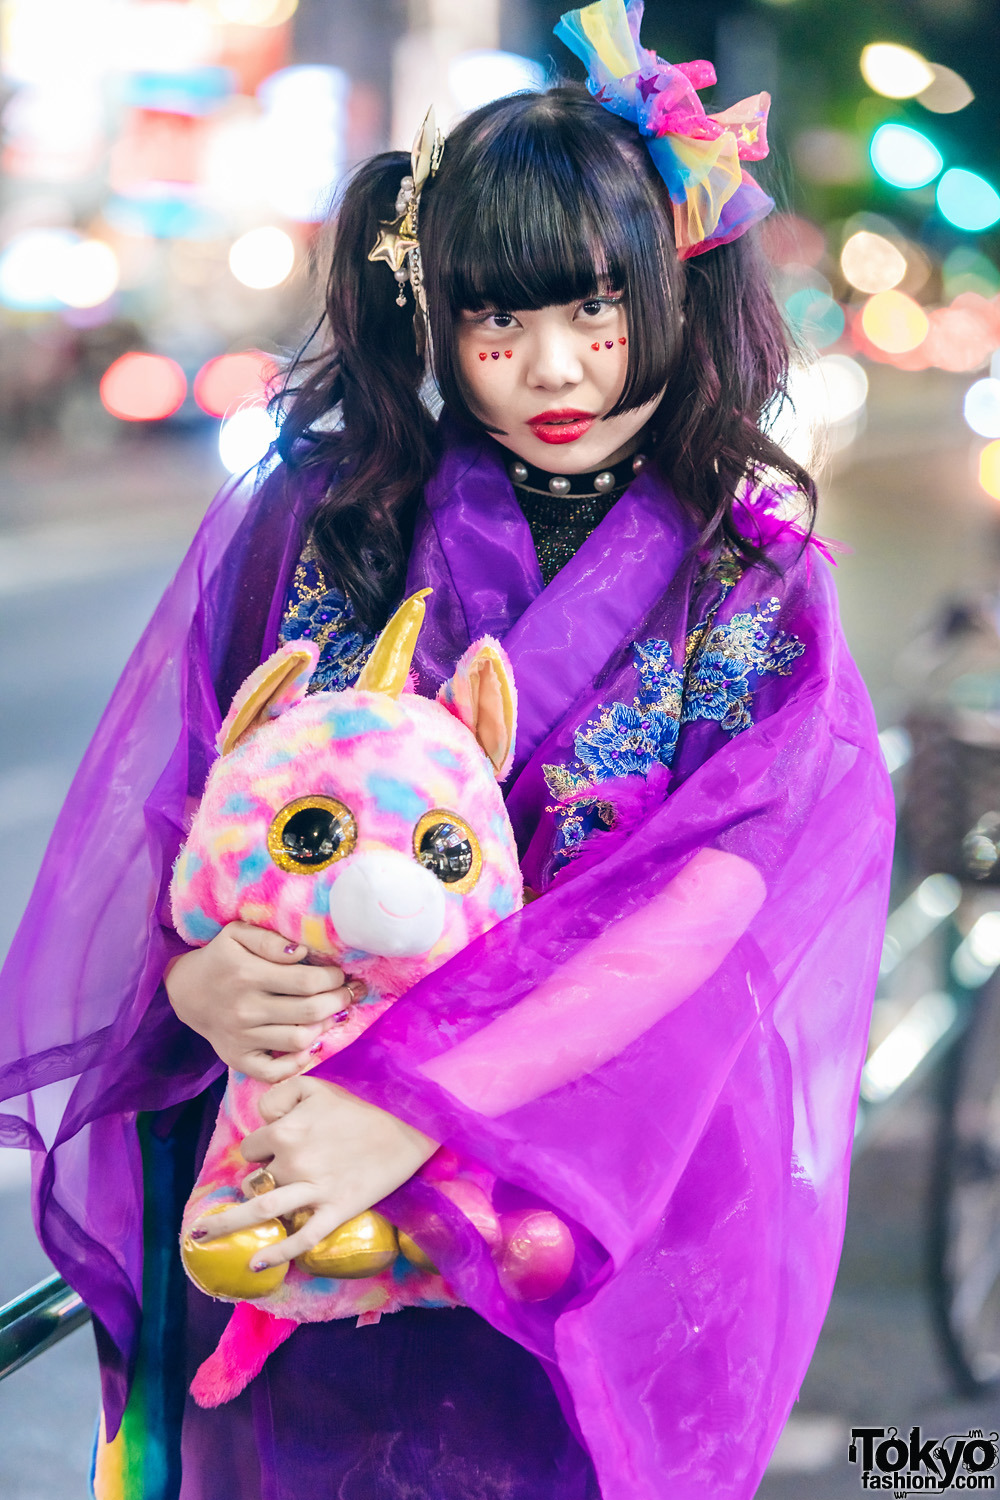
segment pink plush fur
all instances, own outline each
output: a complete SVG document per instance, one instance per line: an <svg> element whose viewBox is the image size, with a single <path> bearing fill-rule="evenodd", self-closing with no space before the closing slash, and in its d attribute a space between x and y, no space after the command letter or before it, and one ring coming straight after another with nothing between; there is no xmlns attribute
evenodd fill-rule
<svg viewBox="0 0 1000 1500"><path fill-rule="evenodd" d="M336 963L368 985L368 995L320 1039L316 1061L350 1044L403 992L522 904L522 885L514 840L497 781L512 759L516 709L509 664L497 642L486 639L468 650L436 700L353 689L306 696L318 653L310 642L290 644L255 671L240 691L219 734L221 750L174 873L171 895L175 925L191 944L204 944L235 918L269 928L305 944L314 960ZM458 1299L442 1277L401 1260L378 1275L352 1281L315 1277L292 1265L278 1290L252 1304L239 1303L221 1344L198 1373L191 1390L201 1405L217 1405L240 1391L298 1322L379 1314L414 1305L457 1305ZM421 951L398 956L347 946L332 916L355 874L387 859L396 872L412 871L444 908L439 934ZM262 1123L257 1104L266 1085L232 1072L214 1133L184 1215L182 1233L209 1208L242 1201L242 1182L250 1170L240 1151L243 1138ZM287 870L272 855L275 819L292 801L316 795L337 800L350 815L357 839L347 855L321 869ZM417 829L426 814L464 820L482 856L477 879L453 883L439 881L417 860ZM462 1200L452 1153L439 1153L449 1197ZM457 1175L485 1190L483 1170L468 1163ZM421 1173L433 1182L436 1158Z"/></svg>
<svg viewBox="0 0 1000 1500"><path fill-rule="evenodd" d="M252 1303L242 1303L237 1305L215 1351L203 1362L192 1381L191 1392L198 1405L204 1408L213 1408L232 1400L262 1368L269 1355L294 1332L298 1325L296 1321L277 1317L262 1310Z"/></svg>

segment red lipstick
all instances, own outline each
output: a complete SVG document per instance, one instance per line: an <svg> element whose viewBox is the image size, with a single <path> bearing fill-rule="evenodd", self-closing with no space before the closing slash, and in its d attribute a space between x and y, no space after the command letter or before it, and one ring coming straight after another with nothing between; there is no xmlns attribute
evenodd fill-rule
<svg viewBox="0 0 1000 1500"><path fill-rule="evenodd" d="M575 409L547 410L527 420L534 434L544 442L556 444L573 442L583 436L589 429L595 419L593 414Z"/></svg>

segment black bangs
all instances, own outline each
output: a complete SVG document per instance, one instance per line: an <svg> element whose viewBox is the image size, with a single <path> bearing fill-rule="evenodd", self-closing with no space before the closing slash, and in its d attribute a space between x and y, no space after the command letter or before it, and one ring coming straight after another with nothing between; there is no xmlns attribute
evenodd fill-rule
<svg viewBox="0 0 1000 1500"><path fill-rule="evenodd" d="M468 116L448 137L439 174L425 190L421 205L420 237L436 375L446 406L463 420L475 422L462 391L454 344L460 313L490 308L512 312L568 303L610 290L623 292L630 333L628 375L616 412L645 404L661 392L675 363L680 334L680 275L672 241L665 192L634 129L596 104L581 86L565 85L543 94L513 96Z"/></svg>
<svg viewBox="0 0 1000 1500"><path fill-rule="evenodd" d="M607 280L606 290L623 290L631 256L621 212L600 213L573 161L554 142L534 133L521 142L523 169L510 171L503 162L483 162L469 186L476 190L475 199L457 204L446 251L449 268L448 297L453 314L463 310L533 310L586 298L603 290L598 281ZM631 197L620 180L614 196L620 199Z"/></svg>

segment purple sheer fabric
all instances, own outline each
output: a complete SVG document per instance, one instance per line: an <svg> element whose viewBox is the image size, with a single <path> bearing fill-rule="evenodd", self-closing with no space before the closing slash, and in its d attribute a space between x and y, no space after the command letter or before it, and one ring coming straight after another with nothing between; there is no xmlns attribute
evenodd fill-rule
<svg viewBox="0 0 1000 1500"><path fill-rule="evenodd" d="M185 947L169 925L167 891L173 861L184 837L186 811L201 792L224 704L276 638L282 591L298 547L300 526L296 508L311 504L307 492L290 498L280 469L256 491L246 484L227 486L217 498L122 676L67 797L27 910L0 977L0 1143L35 1150L35 1227L52 1261L94 1311L108 1418L113 1432L123 1408L136 1351L142 1269L142 1171L133 1118L138 1110L156 1110L195 1096L222 1068L209 1047L175 1019L160 980L167 959Z"/></svg>
<svg viewBox="0 0 1000 1500"><path fill-rule="evenodd" d="M286 1500L337 1495L337 1500L583 1500L601 1500L592 1464L565 1422L545 1371L532 1356L468 1309L412 1309L383 1318L379 1326L357 1329L352 1320L301 1327L270 1359L250 1388L225 1408L204 1412L189 1398L184 1416L183 1475L178 1500ZM210 1301L191 1288L188 1326L193 1332L189 1374L219 1339L230 1310Z"/></svg>
<svg viewBox="0 0 1000 1500"><path fill-rule="evenodd" d="M547 1302L511 1301L482 1240L454 1207L419 1176L387 1201L402 1228L434 1220L447 1230L434 1254L465 1302L544 1363L570 1423L590 1451L606 1500L751 1496L803 1376L832 1290L843 1225L853 1115L886 900L892 812L869 703L842 641L827 567L787 536L773 545L784 574L703 572L683 508L648 470L544 592L527 529L491 445L452 443L426 496L408 582L435 587L416 663L423 691L435 687L470 640L488 631L504 641L518 680L523 716L508 803L536 900L403 997L365 1036L318 1070L494 1171L498 1210L543 1204L574 1227L578 1258L567 1287ZM113 1431L133 1357L141 1271L141 1176L131 1117L193 1095L219 1066L173 1018L158 978L176 940L162 925L162 895L183 830L186 800L199 794L215 730L235 685L271 646L310 494L289 498L280 469L254 494L239 487L219 497L128 669L76 781L4 977L0 1141L48 1149L37 1182L39 1228L51 1257L100 1318L109 1424Z"/></svg>

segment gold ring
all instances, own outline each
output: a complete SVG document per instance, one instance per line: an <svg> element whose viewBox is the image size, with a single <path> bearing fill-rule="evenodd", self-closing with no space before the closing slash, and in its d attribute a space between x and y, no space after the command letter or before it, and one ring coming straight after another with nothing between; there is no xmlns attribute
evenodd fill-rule
<svg viewBox="0 0 1000 1500"><path fill-rule="evenodd" d="M269 1168L263 1167L255 1171L243 1181L243 1191L251 1196L257 1196L275 1190L277 1186L276 1180Z"/></svg>

